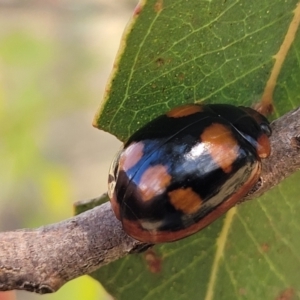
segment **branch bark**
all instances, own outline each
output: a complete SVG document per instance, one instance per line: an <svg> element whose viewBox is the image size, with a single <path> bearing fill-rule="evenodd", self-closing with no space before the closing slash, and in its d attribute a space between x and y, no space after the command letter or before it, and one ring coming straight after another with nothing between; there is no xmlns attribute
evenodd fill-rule
<svg viewBox="0 0 300 300"><path fill-rule="evenodd" d="M132 239L125 234L110 207L110 203L106 203L62 222L31 230L27 229L0 233L0 290L4 291L14 289L27 290L43 294L53 292L60 288L65 283L81 275L90 273L102 266L133 252L138 252L150 246ZM263 161L262 173L259 181L252 190L241 202L255 198L275 186L284 179L299 169L300 165L300 108L288 113L271 124L273 132L271 139L272 153L270 157Z"/></svg>

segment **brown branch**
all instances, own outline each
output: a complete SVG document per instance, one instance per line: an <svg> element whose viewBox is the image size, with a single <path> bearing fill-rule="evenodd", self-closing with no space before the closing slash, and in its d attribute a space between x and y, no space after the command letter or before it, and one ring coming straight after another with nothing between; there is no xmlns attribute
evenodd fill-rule
<svg viewBox="0 0 300 300"><path fill-rule="evenodd" d="M136 252L148 246L132 239L123 232L119 221L115 217L108 202L102 205L62 222L32 230L23 230L0 233L0 290L22 289L39 293L47 293L55 291L68 281L81 275L89 273L108 263L124 256L129 253ZM244 200L252 199L262 194L296 171L300 166L300 107L272 123L273 134L271 138L272 148L272 153L271 157L263 161L263 170L260 180L250 194Z"/></svg>
<svg viewBox="0 0 300 300"><path fill-rule="evenodd" d="M109 202L60 223L45 226L34 230L28 230L28 229L10 232L4 232L0 234L0 290L4 291L14 289L18 289L31 291L43 294L53 292L60 288L66 282L81 275L89 273L95 270L101 266L126 255L139 247L140 243L127 236L123 231L120 222L116 219Z"/></svg>
<svg viewBox="0 0 300 300"><path fill-rule="evenodd" d="M259 182L256 185L244 200L249 200L258 197L273 187L292 174L300 168L300 107L275 120L271 125L272 129L272 135L270 139L272 152L269 158L262 161L262 171Z"/></svg>

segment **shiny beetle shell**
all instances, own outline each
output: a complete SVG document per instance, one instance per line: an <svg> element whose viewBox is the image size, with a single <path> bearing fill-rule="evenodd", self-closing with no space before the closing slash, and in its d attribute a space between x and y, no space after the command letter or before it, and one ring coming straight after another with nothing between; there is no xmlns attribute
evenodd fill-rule
<svg viewBox="0 0 300 300"><path fill-rule="evenodd" d="M174 241L193 234L208 225L226 212L238 202L253 186L258 180L261 169L261 158L269 157L270 151L269 137L271 130L267 119L251 108L220 104L201 105L191 104L175 108L150 122L133 134L125 144L123 149L119 152L111 166L108 192L114 212L121 222L126 233L139 241L150 243L157 243Z"/></svg>

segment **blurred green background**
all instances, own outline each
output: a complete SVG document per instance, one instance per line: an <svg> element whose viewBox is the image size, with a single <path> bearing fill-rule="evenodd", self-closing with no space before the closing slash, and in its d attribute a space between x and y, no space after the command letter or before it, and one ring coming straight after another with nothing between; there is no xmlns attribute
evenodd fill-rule
<svg viewBox="0 0 300 300"><path fill-rule="evenodd" d="M102 97L106 82L110 72L123 30L130 17L136 1L128 0L117 2L106 0L88 0L8 1L0 0L0 164L0 231L29 227L35 227L59 221L73 215L73 202L93 198L105 192L108 167L120 144L115 138L92 127L91 122ZM89 277L85 276L66 284L58 293L42 296L24 292L16 292L16 299L29 300L57 300L68 299L77 300L111 299L103 291L98 283Z"/></svg>

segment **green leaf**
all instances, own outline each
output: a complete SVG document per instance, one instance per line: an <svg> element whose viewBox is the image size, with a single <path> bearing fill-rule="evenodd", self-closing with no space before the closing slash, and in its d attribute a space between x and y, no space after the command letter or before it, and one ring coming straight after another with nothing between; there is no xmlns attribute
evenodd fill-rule
<svg viewBox="0 0 300 300"><path fill-rule="evenodd" d="M263 105L274 105L273 119L300 105L299 81L300 71L300 31L294 36L289 34L291 27L297 28L300 17L299 9L295 12L297 1L244 1L148 0L141 3L125 33L121 49L101 107L94 121L94 125L115 135L124 141L136 130L154 117L179 104L192 102L229 103L250 106L258 102L263 97ZM300 245L298 238L300 225L296 213L300 210L298 198L300 174L297 173L258 200L240 205L199 233L178 242L156 246L149 252L137 255L132 255L103 267L93 275L118 299L300 299ZM275 90L270 89L270 80L275 86ZM266 97L266 91L271 91L271 97ZM277 65L281 58L283 64ZM287 48L287 52L279 52ZM287 41L292 45L287 47Z"/></svg>
<svg viewBox="0 0 300 300"><path fill-rule="evenodd" d="M74 204L74 207L75 215L77 215L83 212L91 209L104 203L109 201L108 195L107 194L103 194L102 196L86 201L80 201Z"/></svg>
<svg viewBox="0 0 300 300"><path fill-rule="evenodd" d="M117 62L102 105L94 121L95 126L110 132L125 141L136 129L163 112L181 103L206 101L211 102L223 102L235 104L250 105L260 100L274 64L274 56L280 48L292 20L297 1L196 1L156 1L150 0L141 5L141 12L134 16L124 35L122 45ZM287 77L296 80L299 73L297 52L299 40L299 32L286 59L279 81L284 84ZM277 87L274 98L276 110L278 106L286 111L295 106L300 100L299 92L281 98ZM291 90L298 90L295 82ZM286 93L286 87L282 85L281 89ZM162 10L157 8L161 2Z"/></svg>

